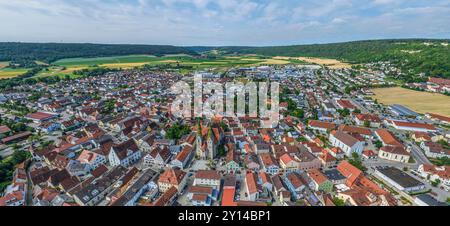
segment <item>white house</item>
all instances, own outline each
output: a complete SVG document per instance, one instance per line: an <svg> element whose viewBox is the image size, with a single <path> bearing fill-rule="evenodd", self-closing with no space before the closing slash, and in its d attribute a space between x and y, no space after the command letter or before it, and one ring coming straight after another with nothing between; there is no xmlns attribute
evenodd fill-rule
<svg viewBox="0 0 450 226"><path fill-rule="evenodd" d="M333 147L338 147L343 150L345 154L350 157L352 153L356 153L360 155L361 155L362 152L364 147L364 142L363 142L348 134L341 131L331 131L329 139Z"/></svg>
<svg viewBox="0 0 450 226"><path fill-rule="evenodd" d="M427 165L423 164L419 166L418 171L423 178L426 178L431 181L435 181L439 180L444 187L448 190L450 189L450 166L443 166Z"/></svg>
<svg viewBox="0 0 450 226"><path fill-rule="evenodd" d="M408 122L398 121L390 121L390 123L395 129L408 131L421 132L435 132L437 131L435 127L433 125L421 123Z"/></svg>
<svg viewBox="0 0 450 226"><path fill-rule="evenodd" d="M381 148L380 149L378 154L379 158L380 158L392 161L400 162L404 163L408 163L408 162L410 158L410 153L406 151L404 147L400 146L385 146Z"/></svg>
<svg viewBox="0 0 450 226"><path fill-rule="evenodd" d="M87 150L83 150L77 159L80 163L87 164L89 165L91 170L97 169L96 168L100 165L106 163L107 160L105 156L96 152Z"/></svg>
<svg viewBox="0 0 450 226"><path fill-rule="evenodd" d="M212 170L199 170L195 175L195 177L193 185L196 186L206 186L215 188L217 190L221 189L220 188L221 182L221 178L222 178L218 171Z"/></svg>
<svg viewBox="0 0 450 226"><path fill-rule="evenodd" d="M152 151L151 152L144 156L144 165L146 166L150 166L165 167L168 161L170 160L171 154L167 147L165 147L162 149L158 148L156 148Z"/></svg>
<svg viewBox="0 0 450 226"><path fill-rule="evenodd" d="M137 145L133 139L129 139L129 140L122 143L118 145L112 146L108 158L111 166L116 166L121 165L125 167L127 167L136 162L142 157L142 152Z"/></svg>
<svg viewBox="0 0 450 226"><path fill-rule="evenodd" d="M186 146L182 149L183 150L176 155L176 156L170 163L171 166L181 168L179 169L184 169L188 164L192 158L195 152L194 152L192 147L188 146Z"/></svg>
<svg viewBox="0 0 450 226"><path fill-rule="evenodd" d="M441 158L445 157L450 158L450 149L447 149L445 148L441 145L437 143L427 141L425 142L421 142L420 147L424 150L427 157L432 158Z"/></svg>

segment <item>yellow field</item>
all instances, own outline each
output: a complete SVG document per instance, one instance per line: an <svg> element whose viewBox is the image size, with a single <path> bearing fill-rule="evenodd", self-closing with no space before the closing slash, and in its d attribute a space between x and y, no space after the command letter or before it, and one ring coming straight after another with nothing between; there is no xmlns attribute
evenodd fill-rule
<svg viewBox="0 0 450 226"><path fill-rule="evenodd" d="M287 57L277 56L279 57L274 57L274 59L285 60L294 59L302 61L309 63L317 64L322 65L328 67L332 69L336 69L351 68L351 65L347 63L342 62L335 59L316 58L310 57Z"/></svg>
<svg viewBox="0 0 450 226"><path fill-rule="evenodd" d="M373 98L386 105L396 104L400 104L405 106L417 112L422 113L427 113L427 112L450 116L450 97L440 94L416 91L398 87L392 88L386 88L374 89L373 91L375 95Z"/></svg>
<svg viewBox="0 0 450 226"><path fill-rule="evenodd" d="M272 58L274 59L269 59L261 63L262 64L269 64L280 65L289 64L290 62L286 60L278 59Z"/></svg>
<svg viewBox="0 0 450 226"><path fill-rule="evenodd" d="M27 72L29 70L27 69L13 69L5 68L0 70L0 79L4 79L13 78L23 74Z"/></svg>

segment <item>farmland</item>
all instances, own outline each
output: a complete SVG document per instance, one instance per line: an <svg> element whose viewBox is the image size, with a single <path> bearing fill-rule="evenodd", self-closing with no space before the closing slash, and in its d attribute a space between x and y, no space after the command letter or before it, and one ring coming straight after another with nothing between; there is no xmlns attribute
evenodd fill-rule
<svg viewBox="0 0 450 226"><path fill-rule="evenodd" d="M9 64L9 62L0 62L0 69L7 67Z"/></svg>
<svg viewBox="0 0 450 226"><path fill-rule="evenodd" d="M351 64L346 63L333 59L320 58L308 57L282 57L278 56L280 57L274 57L274 59L283 60L298 60L303 61L308 63L317 64L328 67L332 69L336 69L349 68L351 67Z"/></svg>
<svg viewBox="0 0 450 226"><path fill-rule="evenodd" d="M52 66L40 72L37 76L52 76L56 75L60 76L65 75L71 75L75 70L92 69L97 67L129 69L146 65L157 66L157 65L190 66L194 70L200 70L209 69L222 71L232 67L241 66L279 65L289 64L293 63L297 64L302 62L297 60L279 59L268 57L262 57L254 55L240 56L228 56L212 58L197 58L187 55L180 54L176 55L167 55L162 57L158 57L149 55L134 55L110 57L84 58L76 58L64 59L54 62ZM189 70L184 70L181 72L189 72Z"/></svg>
<svg viewBox="0 0 450 226"><path fill-rule="evenodd" d="M375 96L373 98L378 100L378 102L388 105L395 104L400 104L405 106L417 112L421 113L425 113L429 112L434 113L450 116L450 97L440 94L416 91L398 87L392 88L386 88L374 89Z"/></svg>
<svg viewBox="0 0 450 226"><path fill-rule="evenodd" d="M203 70L207 69L215 71L224 71L233 67L246 67L266 65L302 64L306 62L295 58L266 57L255 55L227 56L218 56L210 58L199 58L183 54L178 54L174 55L168 55L160 57L149 55L134 55L107 57L83 58L73 58L63 59L53 62L51 65L39 64L46 67L35 76L39 77L56 76L68 76L75 77L74 72L85 69L105 68L126 69L130 69L146 65L155 66L163 65L180 66L185 66L189 67L180 70L181 73L188 73L194 70ZM7 62L0 62L0 78L12 78L23 74L30 69L18 69L2 68L8 66Z"/></svg>
<svg viewBox="0 0 450 226"><path fill-rule="evenodd" d="M0 79L4 79L16 77L25 73L30 69L25 69L21 68L19 69L5 68L1 68L0 71Z"/></svg>

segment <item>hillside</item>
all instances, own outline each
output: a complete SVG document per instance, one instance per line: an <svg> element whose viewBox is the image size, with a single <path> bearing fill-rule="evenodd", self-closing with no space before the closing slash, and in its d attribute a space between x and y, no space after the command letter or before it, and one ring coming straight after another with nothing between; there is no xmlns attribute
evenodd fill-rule
<svg viewBox="0 0 450 226"><path fill-rule="evenodd" d="M425 73L425 77L430 76L437 77L450 78L450 51L449 40L407 39L409 40L383 40L361 41L327 44L302 45L288 46L256 47L227 47L211 48L232 54L256 54L270 56L315 57L332 58L352 63L366 63L382 61L389 61L395 64L406 74L399 78L408 81L412 81L425 78L419 78L416 74ZM203 47L203 50L212 50Z"/></svg>
<svg viewBox="0 0 450 226"><path fill-rule="evenodd" d="M132 55L143 54L159 56L170 54L186 54L195 55L196 53L185 48L166 45L130 45L98 44L77 44L55 43L8 43L4 42L0 44L0 61L12 61L12 63L22 64L22 66L29 66L35 61L41 61L46 63L50 63L60 59L68 58L87 57L103 57L125 55Z"/></svg>

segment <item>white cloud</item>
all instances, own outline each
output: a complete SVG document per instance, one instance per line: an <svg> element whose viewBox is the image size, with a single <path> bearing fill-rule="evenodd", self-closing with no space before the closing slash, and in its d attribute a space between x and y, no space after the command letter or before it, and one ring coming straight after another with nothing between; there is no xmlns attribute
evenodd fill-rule
<svg viewBox="0 0 450 226"><path fill-rule="evenodd" d="M328 0L319 2L311 0L280 0L276 1L260 0L108 0L22 0L18 1L0 0L0 19L9 23L3 23L0 41L53 41L76 42L141 43L185 45L256 45L308 43L340 41L359 39L390 37L448 37L450 32L450 4L448 0L427 1L423 0L396 1L392 3L388 0Z"/></svg>

